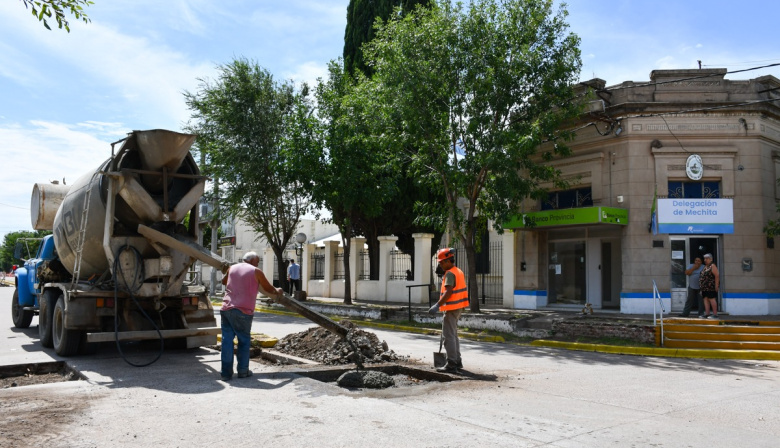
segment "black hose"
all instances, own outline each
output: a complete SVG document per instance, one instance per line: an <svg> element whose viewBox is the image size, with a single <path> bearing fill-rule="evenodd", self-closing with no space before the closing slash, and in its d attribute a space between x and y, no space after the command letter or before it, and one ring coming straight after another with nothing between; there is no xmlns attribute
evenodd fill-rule
<svg viewBox="0 0 780 448"><path fill-rule="evenodd" d="M139 303L134 294L142 285L136 286L136 281L138 277L140 266L140 276L142 283L145 276L143 262L140 252L134 247L125 244L119 251L115 257L113 273L114 281L114 330L116 346L123 360L130 365L136 367L143 367L148 366L160 359L164 350L164 339L160 330L154 321L145 311ZM124 282L125 289L135 304L152 325L159 335L160 347L158 354L154 359L146 363L138 364L133 362L128 359L122 350L118 334L119 323L118 296L118 272L122 272L122 278ZM132 286L128 286L123 272L119 260L119 254L130 249L135 256L135 269Z"/></svg>

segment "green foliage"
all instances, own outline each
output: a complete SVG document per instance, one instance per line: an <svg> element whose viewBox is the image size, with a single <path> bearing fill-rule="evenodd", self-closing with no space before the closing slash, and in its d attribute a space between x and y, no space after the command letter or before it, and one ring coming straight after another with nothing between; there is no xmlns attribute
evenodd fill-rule
<svg viewBox="0 0 780 448"><path fill-rule="evenodd" d="M283 251L294 234L301 217L309 208L308 193L297 179L301 167L295 164L299 153L308 151L306 146L314 143L313 133L306 129L311 119L313 109L310 103L308 88L305 84L298 90L291 81L277 82L267 70L246 59L239 59L218 68L219 75L216 80L202 80L197 93L185 92L185 99L193 114L188 128L198 136L197 150L202 151L206 162L203 171L219 180L212 193L220 197L219 206L232 215L241 217L269 242L281 263L284 259Z"/></svg>
<svg viewBox="0 0 780 448"><path fill-rule="evenodd" d="M378 279L379 271L379 244L377 237L383 235L394 235L399 238L397 246L409 254L413 251L413 243L412 234L417 233L435 233L435 238L439 238L445 226L418 222L418 214L414 211L415 204L443 200L440 193L429 188L414 177L408 160L402 160L398 165L401 172L392 176L397 179L396 194L387 200L379 214L371 216L358 212L354 224L356 232L366 237L370 261L370 279ZM381 24L395 14L402 16L419 6L430 7L431 0L386 0L376 1L352 0L348 7L347 24L345 33L344 60L345 72L352 74L361 73L370 78L373 73L372 67L366 65L362 51L362 46L374 38L377 23ZM366 98L372 103L376 98Z"/></svg>
<svg viewBox="0 0 780 448"><path fill-rule="evenodd" d="M373 103L375 85L367 82L359 73L356 80L346 72L340 60L329 63L329 79L320 80L316 90L319 124L318 129L319 142L300 164L308 167L307 185L317 206L331 211L333 221L341 230L345 252L345 273L349 273L348 264L351 237L355 236L358 217L377 217L382 211L384 205L397 193L398 173L395 159L383 148L379 130L376 126L380 121ZM346 286L345 303L351 303L350 278L345 279Z"/></svg>
<svg viewBox="0 0 780 448"><path fill-rule="evenodd" d="M2 246L0 248L0 268L4 272L10 271L13 265L17 265L21 264L21 260L14 257L14 251L17 240L21 238L42 238L47 235L51 234L51 231L21 231L11 232L5 235ZM27 249L23 249L22 258L26 259L34 256L38 248L39 242L31 242L25 247L29 248L29 255Z"/></svg>
<svg viewBox="0 0 780 448"><path fill-rule="evenodd" d="M92 22L84 12L84 8L95 3L88 0L21 0L26 8L31 9L32 14L40 21L41 21L46 29L51 30L47 20L53 16L57 22L59 29L65 28L67 32L70 32L69 22L66 18L65 13L69 11L76 19L79 19L86 23Z"/></svg>
<svg viewBox="0 0 780 448"><path fill-rule="evenodd" d="M563 6L554 16L551 0L476 0L465 7L442 0L435 8L421 9L402 17L394 16L364 48L366 58L375 71L374 79L380 86L377 91L391 127L383 134L393 136L393 144L412 161L412 169L431 189L440 189L446 197L448 228L466 249L472 288L472 310L477 311L476 288L475 234L487 218L498 228L516 213L524 199L541 191L543 182L561 182L557 171L541 162L570 153L564 142L572 136L559 130L565 122L577 116L580 107L571 100L581 65L578 36L567 33L566 12ZM427 203L420 210L436 211L437 205ZM466 207L458 203L466 199Z"/></svg>
<svg viewBox="0 0 780 448"><path fill-rule="evenodd" d="M769 220L763 230L768 238L773 238L780 234L780 218L772 220ZM776 202L776 210L779 216L780 214L780 202ZM778 179L776 183L780 184L780 179Z"/></svg>
<svg viewBox="0 0 780 448"><path fill-rule="evenodd" d="M371 68L367 66L363 56L361 47L374 38L375 32L374 24L377 20L384 21L388 20L394 12L395 8L400 7L400 13L413 11L419 5L426 7L431 4L431 0L350 0L347 10L347 23L345 31L345 41L343 53L343 61L346 73L354 74L358 70L370 77L372 73Z"/></svg>

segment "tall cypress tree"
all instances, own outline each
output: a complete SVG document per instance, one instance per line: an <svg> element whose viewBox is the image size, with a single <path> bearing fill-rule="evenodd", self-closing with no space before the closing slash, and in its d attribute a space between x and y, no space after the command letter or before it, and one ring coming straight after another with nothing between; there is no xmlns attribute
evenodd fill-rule
<svg viewBox="0 0 780 448"><path fill-rule="evenodd" d="M364 235L369 248L370 268L370 278L376 280L379 275L379 265L378 260L379 248L378 235L398 235L397 246L406 253L413 254L414 247L412 233L433 233L436 242L441 237L442 231L434 226L424 226L413 224L416 217L413 207L416 200L424 198L423 202L436 202L431 196L440 196L443 202L444 196L437 192L432 192L415 180L406 162L402 167L404 175L399 182L397 196L383 207L383 212L378 216L371 217L358 213L354 220L355 233ZM377 18L387 21L397 6L401 8L401 14L413 11L417 6L430 7L432 0L350 0L347 12L347 20L343 58L345 71L354 75L358 69L369 78L373 75L373 70L365 64L361 48L363 44L372 40L376 34L373 26ZM430 279L415 279L424 283Z"/></svg>
<svg viewBox="0 0 780 448"><path fill-rule="evenodd" d="M418 4L427 7L431 5L431 0L350 0L347 10L347 23L345 31L345 41L343 53L344 66L347 72L354 74L357 68L369 77L372 73L370 68L366 66L362 55L361 46L365 43L371 41L374 37L375 32L373 26L377 17L385 21L389 18L395 8L400 6L403 12L412 11Z"/></svg>

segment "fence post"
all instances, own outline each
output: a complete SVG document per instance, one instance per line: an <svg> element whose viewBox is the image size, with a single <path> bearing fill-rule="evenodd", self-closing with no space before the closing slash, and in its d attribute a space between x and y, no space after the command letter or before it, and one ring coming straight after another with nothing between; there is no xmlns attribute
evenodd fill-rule
<svg viewBox="0 0 780 448"><path fill-rule="evenodd" d="M357 287L357 280L361 269L360 262L360 253L367 238L361 237L353 237L350 243L351 247L349 263L350 265L350 279L352 295L354 299L359 299Z"/></svg>
<svg viewBox="0 0 780 448"><path fill-rule="evenodd" d="M303 253L301 261L301 278L302 282L301 284L303 291L309 291L308 283L311 277L311 273L313 268L311 261L311 256L316 249L316 245L312 244L305 244L303 248Z"/></svg>
<svg viewBox="0 0 780 448"><path fill-rule="evenodd" d="M503 307L508 308L514 308L514 295L516 260L516 239L517 234L511 229L505 229L502 238L502 287Z"/></svg>
<svg viewBox="0 0 780 448"><path fill-rule="evenodd" d="M273 285L273 277L275 266L275 255L272 248L267 247L262 251L263 263L262 270L269 282Z"/></svg>
<svg viewBox="0 0 780 448"><path fill-rule="evenodd" d="M384 301L388 301L388 282L391 272L390 253L394 248L398 237L394 236L378 236L379 246L379 290L384 292Z"/></svg>
<svg viewBox="0 0 780 448"><path fill-rule="evenodd" d="M433 234L425 233L416 233L411 236L414 238L414 266L413 279L415 283L421 284L431 282L431 250ZM427 289L420 288L416 292L415 302L427 303L430 296L429 288Z"/></svg>
<svg viewBox="0 0 780 448"><path fill-rule="evenodd" d="M331 297L331 286L333 279L335 268L335 255L338 249L339 241L324 241L325 249L325 256L323 272L324 272L324 282L323 297Z"/></svg>

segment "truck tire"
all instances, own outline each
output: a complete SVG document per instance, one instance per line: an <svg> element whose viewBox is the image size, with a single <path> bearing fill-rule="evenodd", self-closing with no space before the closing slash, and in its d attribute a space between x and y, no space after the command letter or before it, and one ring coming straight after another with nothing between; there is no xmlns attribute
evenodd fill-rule
<svg viewBox="0 0 780 448"><path fill-rule="evenodd" d="M77 330L69 330L65 328L64 319L65 321L65 300L62 294L57 299L53 314L52 323L52 336L54 348L56 353L61 356L70 356L75 355L78 351L81 336L81 332Z"/></svg>
<svg viewBox="0 0 780 448"><path fill-rule="evenodd" d="M52 331L52 322L54 307L56 303L57 295L58 291L52 290L46 290L41 296L39 303L39 317L38 324L40 344L44 347L49 348L53 348Z"/></svg>
<svg viewBox="0 0 780 448"><path fill-rule="evenodd" d="M12 317L13 323L16 328L27 328L30 326L32 319L34 315L34 311L30 310L24 310L22 306L19 304L18 289L14 291L12 302Z"/></svg>

